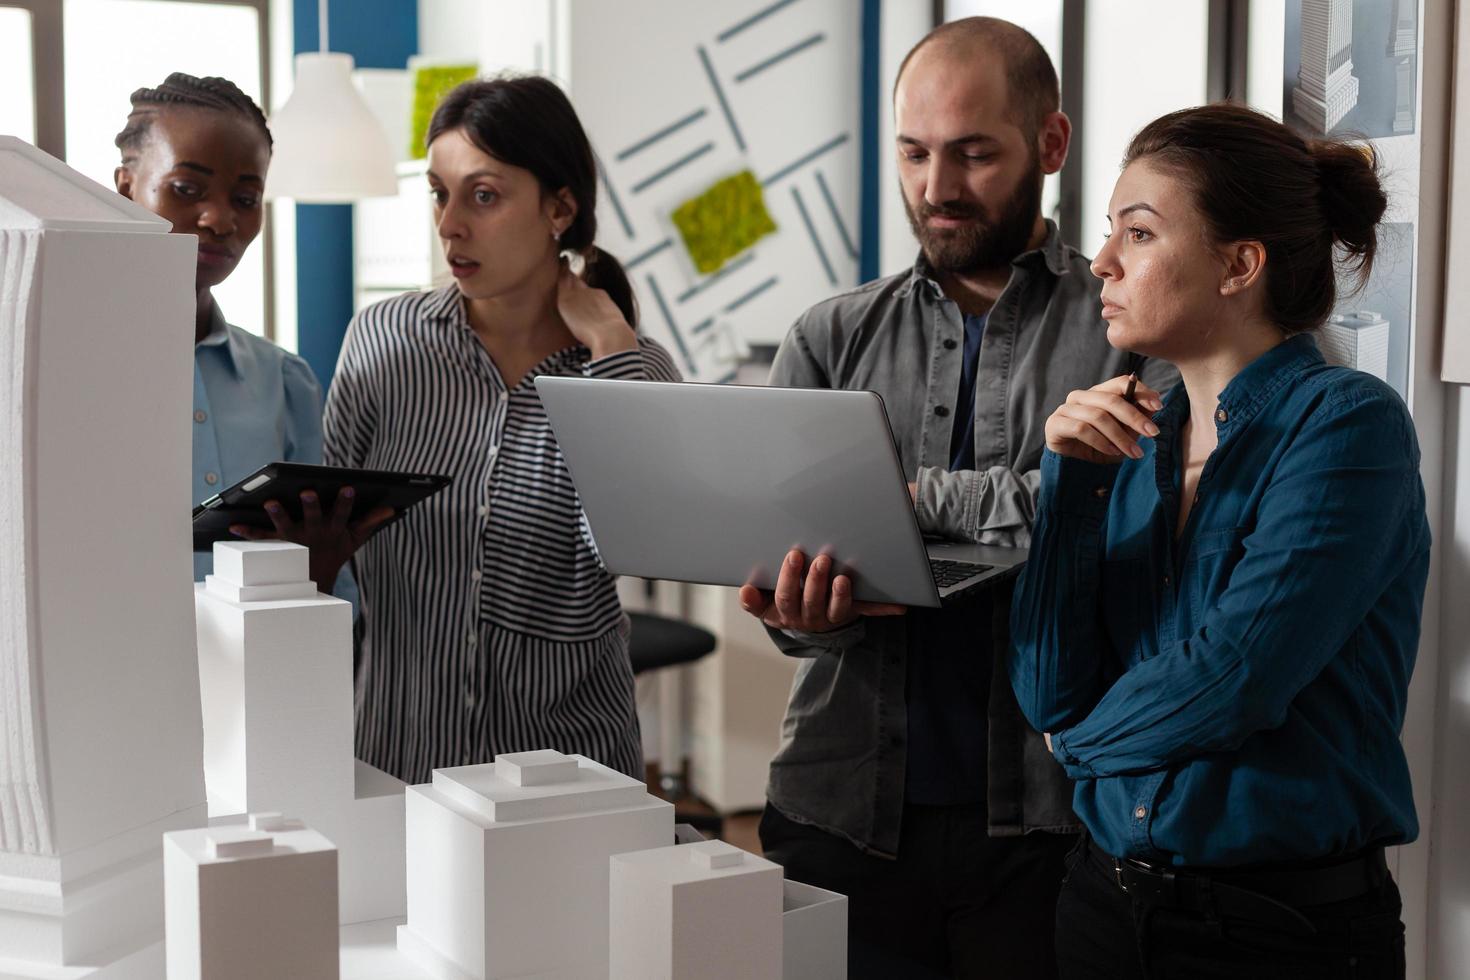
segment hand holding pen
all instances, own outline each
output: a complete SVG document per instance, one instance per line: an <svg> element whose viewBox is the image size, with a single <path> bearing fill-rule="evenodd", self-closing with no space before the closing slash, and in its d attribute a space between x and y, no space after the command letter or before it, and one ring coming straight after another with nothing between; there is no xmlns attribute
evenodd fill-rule
<svg viewBox="0 0 1470 980"><path fill-rule="evenodd" d="M1135 396L1140 371L1143 364L1147 359L1145 355L1130 352L1128 366L1128 382L1126 390L1123 396L1124 400L1132 404L1136 404Z"/></svg>
<svg viewBox="0 0 1470 980"><path fill-rule="evenodd" d="M1155 437L1160 431L1149 415L1162 409L1162 396L1137 378L1142 359L1134 355L1130 373L1085 390L1074 391L1047 421L1045 429L1047 447L1059 454L1098 463L1115 463L1124 457L1138 459L1144 455L1138 443L1139 436Z"/></svg>

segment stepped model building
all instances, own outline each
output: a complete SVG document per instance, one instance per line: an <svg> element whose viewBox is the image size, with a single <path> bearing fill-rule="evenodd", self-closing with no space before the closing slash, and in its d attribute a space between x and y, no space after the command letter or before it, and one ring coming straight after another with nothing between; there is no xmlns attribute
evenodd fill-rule
<svg viewBox="0 0 1470 980"><path fill-rule="evenodd" d="M1298 117L1318 134L1327 135L1358 104L1359 80L1352 73L1352 24L1353 0L1301 0L1300 35L1300 61L1297 86L1293 91L1293 107Z"/></svg>
<svg viewBox="0 0 1470 980"><path fill-rule="evenodd" d="M844 980L848 975L848 899L844 895L807 884L786 880L783 891L783 976L789 980Z"/></svg>
<svg viewBox="0 0 1470 980"><path fill-rule="evenodd" d="M190 603L190 425L196 239L170 233L168 223L17 138L0 136L0 459L0 710L0 976L104 980L157 980L163 974L162 834L205 821L198 686Z"/></svg>
<svg viewBox="0 0 1470 980"><path fill-rule="evenodd" d="M398 948L435 980L481 980L544 975L569 980L606 980L609 974L609 862L612 855L658 847L674 840L673 805L650 796L642 783L584 757L550 750L500 755L493 764L436 770L431 783L408 787L407 796L408 922L398 930Z"/></svg>
<svg viewBox="0 0 1470 980"><path fill-rule="evenodd" d="M1391 330L1391 324L1381 314L1371 311L1354 311L1345 313L1333 314L1319 332L1318 345L1327 363L1358 369L1387 381Z"/></svg>
<svg viewBox="0 0 1470 980"><path fill-rule="evenodd" d="M180 831L165 835L167 954L167 980L259 980L265 978L335 980L339 977L337 852L330 841L297 820L283 818L279 813L251 814L247 825Z"/></svg>
<svg viewBox="0 0 1470 980"><path fill-rule="evenodd" d="M610 863L610 980L768 980L784 976L788 980L844 980L847 975L847 897L782 878L782 868L721 841L702 841L612 856Z"/></svg>
<svg viewBox="0 0 1470 980"><path fill-rule="evenodd" d="M203 708L204 762L212 817L268 809L293 813L330 838L338 848L341 920L345 924L401 916L404 911L404 783L353 758L351 604L318 592L309 578L307 548L284 542L220 542L214 547L214 573L195 588L199 677Z"/></svg>
<svg viewBox="0 0 1470 980"><path fill-rule="evenodd" d="M781 867L720 840L669 846L612 856L610 866L610 980L765 980L782 975L783 874Z"/></svg>

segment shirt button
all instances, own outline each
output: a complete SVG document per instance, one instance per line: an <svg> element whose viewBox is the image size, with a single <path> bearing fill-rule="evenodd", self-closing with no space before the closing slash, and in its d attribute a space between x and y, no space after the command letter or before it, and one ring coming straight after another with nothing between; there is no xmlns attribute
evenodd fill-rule
<svg viewBox="0 0 1470 980"><path fill-rule="evenodd" d="M196 423L202 423L206 420L207 416L206 412L202 410L196 410L193 414L193 418Z"/></svg>
<svg viewBox="0 0 1470 980"><path fill-rule="evenodd" d="M482 572L478 569L474 569L476 570L472 570L471 575L472 580L477 582L481 580L482 576Z"/></svg>
<svg viewBox="0 0 1470 980"><path fill-rule="evenodd" d="M217 474L213 472L207 472L204 477L206 484L213 486L218 482L219 478Z"/></svg>
<svg viewBox="0 0 1470 980"><path fill-rule="evenodd" d="M1215 414L1216 421L1220 423L1224 423L1228 421L1228 414L1224 408L1219 408Z"/></svg>
<svg viewBox="0 0 1470 980"><path fill-rule="evenodd" d="M940 417L946 417L950 414L950 410L947 406L940 405L935 408L935 414Z"/></svg>
<svg viewBox="0 0 1470 980"><path fill-rule="evenodd" d="M947 339L942 342L945 349L952 350L957 349L957 342L953 339Z"/></svg>
<svg viewBox="0 0 1470 980"><path fill-rule="evenodd" d="M478 509L478 514L480 517L484 517L488 515L488 505L481 505Z"/></svg>
<svg viewBox="0 0 1470 980"><path fill-rule="evenodd" d="M1143 820L1147 814L1147 808L1144 806L1139 806L1134 812L1135 817L1139 820Z"/></svg>
<svg viewBox="0 0 1470 980"><path fill-rule="evenodd" d="M475 633L471 632L466 634L466 640L467 644L472 646L476 643L476 638Z"/></svg>

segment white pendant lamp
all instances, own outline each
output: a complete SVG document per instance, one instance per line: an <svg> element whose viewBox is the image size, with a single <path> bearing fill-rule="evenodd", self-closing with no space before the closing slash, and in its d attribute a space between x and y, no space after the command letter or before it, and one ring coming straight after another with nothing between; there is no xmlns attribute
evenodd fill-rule
<svg viewBox="0 0 1470 980"><path fill-rule="evenodd" d="M267 182L267 195L272 198L291 198L300 203L349 203L363 198L396 195L395 157L382 126L360 96L350 76L355 63L349 54L328 52L327 0L319 0L320 53L298 54L295 59L295 88L286 103L269 121L275 147Z"/></svg>

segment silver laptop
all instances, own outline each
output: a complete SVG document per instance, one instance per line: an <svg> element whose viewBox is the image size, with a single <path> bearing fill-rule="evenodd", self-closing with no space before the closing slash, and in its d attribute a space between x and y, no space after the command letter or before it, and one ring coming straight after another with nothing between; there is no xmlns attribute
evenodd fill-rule
<svg viewBox="0 0 1470 980"><path fill-rule="evenodd" d="M1016 572L1027 557L1023 549L955 543L926 543L920 533L882 400L873 392L613 380L543 376L535 384L580 496L603 562L615 574L732 586L748 582L770 590L789 549L832 556L838 572L851 576L856 599L934 608L955 601Z"/></svg>

